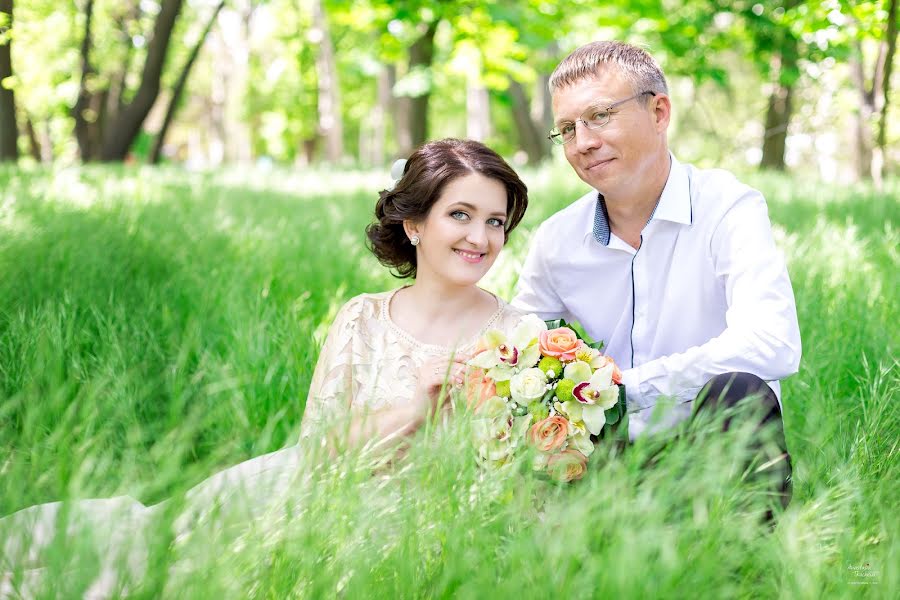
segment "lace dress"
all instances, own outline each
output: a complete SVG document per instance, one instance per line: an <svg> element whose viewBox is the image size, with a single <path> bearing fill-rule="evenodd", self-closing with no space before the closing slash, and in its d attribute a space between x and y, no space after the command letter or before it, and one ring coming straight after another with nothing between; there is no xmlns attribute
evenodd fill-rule
<svg viewBox="0 0 900 600"><path fill-rule="evenodd" d="M301 430L300 444L245 461L208 478L186 494L185 508L174 521L175 542L191 535L200 522L215 529L226 516L233 523L264 517L289 495L297 503L298 480L308 475L309 469L302 468L307 446L324 442L324 422L353 410L378 410L410 402L417 384L416 370L429 359L472 351L482 332L489 328L511 330L523 314L498 298L498 307L477 335L454 348L421 343L398 327L390 318L389 305L396 291L360 295L347 302L337 314L321 351L311 383ZM42 557L44 550L86 530L92 533L93 550L100 559L99 574L84 595L88 597L107 597L121 593L122 579L139 582L148 562L147 533L158 518L164 524L166 502L148 507L127 495L113 498L50 503L29 507L0 520L0 598L36 596L45 584Z"/></svg>
<svg viewBox="0 0 900 600"><path fill-rule="evenodd" d="M398 290L360 295L347 302L336 317L323 347L311 384L301 430L301 439L310 439L322 431L323 421L344 415L349 410L378 410L402 405L411 401L418 382L416 374L421 365L431 359L472 352L482 332L490 328L511 330L524 314L497 297L498 307L477 335L454 348L419 342L403 330L391 319L389 311L390 302Z"/></svg>

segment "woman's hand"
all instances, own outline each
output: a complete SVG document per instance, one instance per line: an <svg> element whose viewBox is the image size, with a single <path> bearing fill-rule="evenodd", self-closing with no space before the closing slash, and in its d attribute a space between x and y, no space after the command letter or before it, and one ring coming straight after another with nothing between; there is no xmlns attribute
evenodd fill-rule
<svg viewBox="0 0 900 600"><path fill-rule="evenodd" d="M384 409L370 415L357 415L353 420L347 441L349 446L356 446L374 440L388 441L388 448L393 444L402 446L404 440L415 433L430 415L435 413L446 405L450 389L454 386L461 386L464 381L466 368L465 361L471 357L465 354L451 357L435 358L424 363L417 371L418 381L416 389L410 403Z"/></svg>
<svg viewBox="0 0 900 600"><path fill-rule="evenodd" d="M466 369L465 362L469 359L469 355L455 355L451 358L446 357L432 359L424 363L418 370L418 382L414 402L418 409L419 415L423 418L431 413L437 412L444 404L449 396L451 386L461 386L464 381Z"/></svg>

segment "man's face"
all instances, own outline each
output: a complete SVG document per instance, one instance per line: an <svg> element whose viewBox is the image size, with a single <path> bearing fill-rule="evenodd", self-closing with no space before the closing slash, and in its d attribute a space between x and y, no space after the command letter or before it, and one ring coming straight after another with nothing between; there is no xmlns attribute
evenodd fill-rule
<svg viewBox="0 0 900 600"><path fill-rule="evenodd" d="M610 199L616 200L639 188L642 182L655 179L653 171L660 163L660 155L668 155L665 134L669 118L668 98L661 94L655 97L647 94L621 104L612 110L609 123L597 129L590 129L576 120L581 118L590 107L603 108L646 90L635 90L612 68L601 70L597 75L557 90L552 97L553 111L556 125L575 122L576 138L562 146L567 159L581 179Z"/></svg>

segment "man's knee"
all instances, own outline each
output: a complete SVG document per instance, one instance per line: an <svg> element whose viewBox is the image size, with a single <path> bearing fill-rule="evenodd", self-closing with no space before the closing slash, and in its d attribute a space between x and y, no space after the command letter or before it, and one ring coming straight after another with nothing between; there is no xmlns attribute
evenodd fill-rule
<svg viewBox="0 0 900 600"><path fill-rule="evenodd" d="M713 377L704 387L695 401L695 411L709 412L729 409L736 406L747 398L751 398L751 405L744 407L758 411L758 431L762 432L756 442L760 445L760 476L769 473L773 478L773 486L783 506L787 506L792 496L792 484L791 477L792 469L791 458L786 446L780 408L777 397L765 381L753 374L740 372L730 372ZM723 432L730 428L732 418L730 414L723 422Z"/></svg>
<svg viewBox="0 0 900 600"><path fill-rule="evenodd" d="M776 395L764 380L753 374L742 372L730 372L715 376L705 385L697 396L698 408L722 408L734 406L743 399L753 396L759 400L760 404L780 412Z"/></svg>

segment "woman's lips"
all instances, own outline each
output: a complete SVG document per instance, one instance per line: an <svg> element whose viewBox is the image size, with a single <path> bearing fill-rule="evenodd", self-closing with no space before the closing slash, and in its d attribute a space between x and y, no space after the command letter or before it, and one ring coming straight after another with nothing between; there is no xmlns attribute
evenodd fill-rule
<svg viewBox="0 0 900 600"><path fill-rule="evenodd" d="M477 263L481 262L484 258L485 254L454 249L454 251L461 258L467 262L472 263Z"/></svg>

